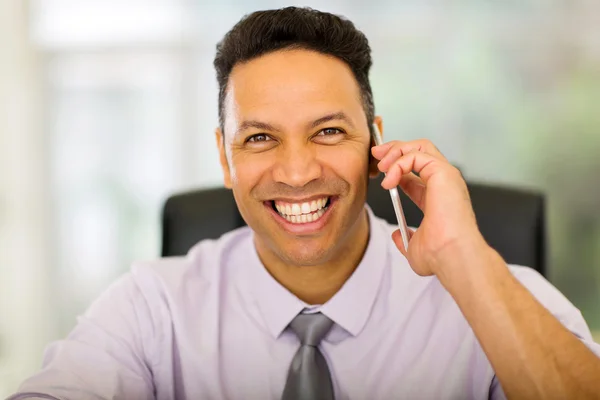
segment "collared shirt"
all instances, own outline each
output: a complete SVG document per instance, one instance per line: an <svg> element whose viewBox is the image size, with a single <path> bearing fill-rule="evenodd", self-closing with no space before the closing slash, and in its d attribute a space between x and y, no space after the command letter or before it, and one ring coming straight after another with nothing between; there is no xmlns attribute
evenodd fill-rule
<svg viewBox="0 0 600 400"><path fill-rule="evenodd" d="M334 326L319 346L330 368L336 399L470 399L505 398L492 368L469 325L451 296L435 277L421 277L415 274L390 238L395 227L376 217L367 206L370 225L370 239L362 261L341 289L324 305L308 305L293 295L276 281L261 264L253 243L253 232L247 227L233 231L216 240L205 240L196 245L186 257L175 257L134 264L131 272L111 286L88 310L66 340L54 343L47 349L43 369L24 383L13 399L33 398L70 399L281 399L290 363L299 346L298 338L286 327L298 313L320 311L334 321ZM510 266L512 273L570 330L599 355L600 346L594 343L580 312L536 271L524 267Z"/></svg>

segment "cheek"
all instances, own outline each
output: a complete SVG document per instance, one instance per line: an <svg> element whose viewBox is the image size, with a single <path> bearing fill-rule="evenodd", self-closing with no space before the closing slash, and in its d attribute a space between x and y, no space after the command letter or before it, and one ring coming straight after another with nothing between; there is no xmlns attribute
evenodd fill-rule
<svg viewBox="0 0 600 400"><path fill-rule="evenodd" d="M367 150L361 146L354 145L345 147L329 147L322 150L320 155L323 165L325 165L338 176L348 182L353 184L363 179L368 175L368 162L369 160Z"/></svg>
<svg viewBox="0 0 600 400"><path fill-rule="evenodd" d="M232 185L237 187L245 191L251 190L261 179L267 171L271 168L272 164L268 157L262 157L259 155L240 155L233 158L230 163L230 172Z"/></svg>

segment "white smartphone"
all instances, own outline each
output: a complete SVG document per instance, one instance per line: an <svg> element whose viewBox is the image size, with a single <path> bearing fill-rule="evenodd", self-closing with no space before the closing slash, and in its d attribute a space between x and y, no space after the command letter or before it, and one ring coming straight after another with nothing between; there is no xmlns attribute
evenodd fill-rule
<svg viewBox="0 0 600 400"><path fill-rule="evenodd" d="M397 186L389 190L389 191L396 216L403 243L405 249L408 250L409 234L405 216L403 210ZM376 145L380 145L383 144L382 136L377 125L373 123L373 127L372 131L373 135L373 139Z"/></svg>

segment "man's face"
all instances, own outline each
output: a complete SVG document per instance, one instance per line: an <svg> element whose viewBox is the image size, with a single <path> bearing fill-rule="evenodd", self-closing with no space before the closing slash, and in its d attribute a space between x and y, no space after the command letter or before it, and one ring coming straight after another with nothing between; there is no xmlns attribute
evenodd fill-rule
<svg viewBox="0 0 600 400"><path fill-rule="evenodd" d="M370 136L366 117L360 97L359 87L349 67L336 58L305 50L285 50L268 54L234 67L229 79L228 92L224 106L224 137L218 130L217 135L226 186L231 188L242 216L255 233L256 247L270 252L286 263L292 265L318 265L337 258L365 226L358 223L363 212L369 171Z"/></svg>

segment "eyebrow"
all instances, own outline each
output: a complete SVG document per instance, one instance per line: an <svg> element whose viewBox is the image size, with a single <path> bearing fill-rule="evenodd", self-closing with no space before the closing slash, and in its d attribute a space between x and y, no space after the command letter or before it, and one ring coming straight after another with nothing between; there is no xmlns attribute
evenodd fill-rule
<svg viewBox="0 0 600 400"><path fill-rule="evenodd" d="M327 122L334 121L344 121L354 129L354 125L349 117L345 113L341 111L326 115L315 120L309 123L308 127L312 129ZM261 130L275 132L281 132L281 130L273 125L268 123L255 120L244 120L240 125L236 132L236 135L241 133L246 130L251 128L255 128Z"/></svg>
<svg viewBox="0 0 600 400"><path fill-rule="evenodd" d="M310 124L310 128L314 128L324 123L332 121L344 121L354 129L354 125L349 117L343 112L337 112L335 113L329 114L317 119Z"/></svg>
<svg viewBox="0 0 600 400"><path fill-rule="evenodd" d="M261 130L279 132L281 130L272 125L267 123L255 120L244 120L240 125L236 132L236 134L238 134L250 128L255 128Z"/></svg>

